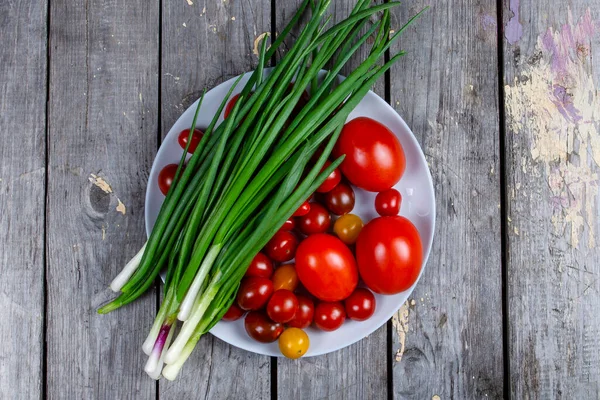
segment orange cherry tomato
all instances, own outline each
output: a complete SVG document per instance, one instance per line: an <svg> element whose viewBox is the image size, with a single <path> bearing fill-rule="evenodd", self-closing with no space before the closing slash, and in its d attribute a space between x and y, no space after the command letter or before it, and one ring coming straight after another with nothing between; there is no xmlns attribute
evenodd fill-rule
<svg viewBox="0 0 600 400"><path fill-rule="evenodd" d="M363 227L363 223L360 217L354 214L346 214L338 218L334 225L334 231L340 240L346 244L350 245L355 243Z"/></svg>
<svg viewBox="0 0 600 400"><path fill-rule="evenodd" d="M290 291L294 291L298 285L298 276L294 264L285 264L287 265L282 265L278 268L275 271L272 278L274 290L286 289Z"/></svg>
<svg viewBox="0 0 600 400"><path fill-rule="evenodd" d="M308 350L310 343L308 336L302 329L292 327L285 330L279 337L278 344L281 352L286 358L295 359L302 357Z"/></svg>

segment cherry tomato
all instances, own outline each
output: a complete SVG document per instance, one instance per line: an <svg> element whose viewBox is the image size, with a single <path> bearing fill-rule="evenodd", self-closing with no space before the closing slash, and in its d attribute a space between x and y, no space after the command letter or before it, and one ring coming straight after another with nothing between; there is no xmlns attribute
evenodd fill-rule
<svg viewBox="0 0 600 400"><path fill-rule="evenodd" d="M294 218L288 218L290 219L286 220L280 229L280 230L289 231L293 230L295 228L296 224L296 222Z"/></svg>
<svg viewBox="0 0 600 400"><path fill-rule="evenodd" d="M298 244L298 240L294 234L288 231L279 230L267 244L265 247L266 254L273 260L279 262L283 262L288 261L294 258L296 250Z"/></svg>
<svg viewBox="0 0 600 400"><path fill-rule="evenodd" d="M414 225L406 218L399 216L377 217L363 227L356 244L357 261L361 277L367 286L376 293L385 294L394 294L404 291L414 284L421 270L423 259L423 252L421 240L418 232Z"/></svg>
<svg viewBox="0 0 600 400"><path fill-rule="evenodd" d="M224 111L224 119L226 119L229 115L233 109L239 98L241 94L242 93L238 93L231 98L227 104Z"/></svg>
<svg viewBox="0 0 600 400"><path fill-rule="evenodd" d="M245 277L242 281L238 290L237 297L237 303L242 310L257 310L263 307L267 303L273 292L273 284L268 278L254 277Z"/></svg>
<svg viewBox="0 0 600 400"><path fill-rule="evenodd" d="M272 275L274 270L273 263L265 254L259 252L253 259L250 264L244 276L250 276L266 278L270 278Z"/></svg>
<svg viewBox="0 0 600 400"><path fill-rule="evenodd" d="M285 289L293 292L297 288L298 284L298 278L296 270L293 264L285 264L277 268L272 278L274 289L275 290Z"/></svg>
<svg viewBox="0 0 600 400"><path fill-rule="evenodd" d="M237 304L233 303L225 314L223 315L222 320L227 321L234 321L240 319L244 314L245 313Z"/></svg>
<svg viewBox="0 0 600 400"><path fill-rule="evenodd" d="M324 195L325 204L331 213L338 215L342 215L351 212L355 204L355 196L354 191L351 186L343 182L342 182Z"/></svg>
<svg viewBox="0 0 600 400"><path fill-rule="evenodd" d="M177 164L169 164L163 168L160 172L158 176L158 183L160 191L166 196L171 186L177 170L178 166Z"/></svg>
<svg viewBox="0 0 600 400"><path fill-rule="evenodd" d="M281 289L274 292L267 304L266 310L269 317L275 322L286 323L293 319L298 309L299 305L298 301L293 292L285 289Z"/></svg>
<svg viewBox="0 0 600 400"><path fill-rule="evenodd" d="M286 357L292 359L296 359L302 357L308 350L310 343L308 335L303 330L293 327L285 330L281 335L278 342L281 353Z"/></svg>
<svg viewBox="0 0 600 400"><path fill-rule="evenodd" d="M317 192L321 193L325 193L330 191L338 185L341 181L342 175L338 168L335 168L331 173L325 180L316 190ZM321 171L327 168L331 163L330 161L326 161Z"/></svg>
<svg viewBox="0 0 600 400"><path fill-rule="evenodd" d="M192 135L190 144L187 152L191 154L194 153L203 136L203 132L199 129L195 129ZM190 129L185 129L179 134L178 138L178 142L183 150L186 148L188 142L190 131Z"/></svg>
<svg viewBox="0 0 600 400"><path fill-rule="evenodd" d="M313 322L314 312L314 304L312 300L308 297L303 295L296 295L298 302L298 309L293 319L287 323L289 326L303 329L308 327Z"/></svg>
<svg viewBox="0 0 600 400"><path fill-rule="evenodd" d="M275 341L284 332L284 327L282 324L271 321L263 312L251 311L246 315L244 322L245 330L251 338L263 343L270 343Z"/></svg>
<svg viewBox="0 0 600 400"><path fill-rule="evenodd" d="M375 208L378 214L382 216L395 216L399 214L400 207L401 203L401 195L396 189L392 188L378 193L375 199Z"/></svg>
<svg viewBox="0 0 600 400"><path fill-rule="evenodd" d="M372 292L364 288L357 288L344 302L347 315L350 319L358 321L363 321L368 319L375 313L376 301Z"/></svg>
<svg viewBox="0 0 600 400"><path fill-rule="evenodd" d="M355 243L363 227L363 223L360 217L354 214L346 214L338 218L335 223L333 228L334 232L339 238L343 242L348 245Z"/></svg>
<svg viewBox="0 0 600 400"><path fill-rule="evenodd" d="M321 302L316 306L314 320L316 327L324 331L333 331L339 328L345 322L346 315L344 307L342 303L338 301L334 302Z"/></svg>
<svg viewBox="0 0 600 400"><path fill-rule="evenodd" d="M360 117L352 120L345 125L333 150L334 157L339 157L345 153L346 157L340 166L342 173L356 186L368 191L379 192L393 187L401 178L405 169L405 155L399 140L386 126L372 119L365 117Z"/></svg>
<svg viewBox="0 0 600 400"><path fill-rule="evenodd" d="M329 228L331 224L331 217L327 209L319 203L311 203L311 208L307 214L298 218L298 227L301 232L307 235L326 232Z"/></svg>
<svg viewBox="0 0 600 400"><path fill-rule="evenodd" d="M337 301L345 299L354 291L358 282L358 272L355 259L346 245L336 237L328 234L315 234L308 237L300 243L296 255L296 271L301 282L310 293L319 299L325 301Z"/></svg>
<svg viewBox="0 0 600 400"><path fill-rule="evenodd" d="M295 217L306 215L310 210L311 205L310 204L308 201L305 201L298 209L293 215Z"/></svg>

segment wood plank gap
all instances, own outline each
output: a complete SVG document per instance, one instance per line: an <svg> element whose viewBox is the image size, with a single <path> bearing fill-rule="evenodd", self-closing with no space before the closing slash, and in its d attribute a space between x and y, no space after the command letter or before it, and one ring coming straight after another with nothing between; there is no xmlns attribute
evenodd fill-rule
<svg viewBox="0 0 600 400"><path fill-rule="evenodd" d="M278 357L271 357L270 362L270 392L271 400L277 400L278 396L277 379ZM271 44L275 40L277 33L276 29L277 25L276 13L277 9L277 0L271 0ZM271 66L274 67L277 62L276 55L276 51L272 56L270 62Z"/></svg>
<svg viewBox="0 0 600 400"><path fill-rule="evenodd" d="M158 51L158 56L157 67L158 71L157 84L157 103L158 107L157 112L157 143L156 150L158 151L162 143L162 99L161 95L162 91L162 32L163 26L162 22L163 10L163 0L158 0ZM156 305L155 307L157 315L160 308L161 296L161 288L160 281L157 279L155 292L156 298ZM160 379L157 379L155 385L155 400L159 400L160 396Z"/></svg>

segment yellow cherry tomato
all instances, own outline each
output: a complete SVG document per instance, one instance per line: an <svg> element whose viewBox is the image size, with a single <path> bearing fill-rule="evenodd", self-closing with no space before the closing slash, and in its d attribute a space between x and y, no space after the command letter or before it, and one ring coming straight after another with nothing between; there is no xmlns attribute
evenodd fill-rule
<svg viewBox="0 0 600 400"><path fill-rule="evenodd" d="M307 352L310 343L308 335L302 330L298 328L290 327L283 332L278 339L279 349L284 356L291 359L296 359L302 357Z"/></svg>
<svg viewBox="0 0 600 400"><path fill-rule="evenodd" d="M281 289L286 289L290 291L294 291L298 285L298 276L294 264L285 264L287 265L282 265L276 269L273 275L272 279L274 291Z"/></svg>
<svg viewBox="0 0 600 400"><path fill-rule="evenodd" d="M333 229L335 233L343 243L350 245L355 243L357 239L359 234L363 227L363 223L360 217L354 214L345 214L338 218L335 223Z"/></svg>

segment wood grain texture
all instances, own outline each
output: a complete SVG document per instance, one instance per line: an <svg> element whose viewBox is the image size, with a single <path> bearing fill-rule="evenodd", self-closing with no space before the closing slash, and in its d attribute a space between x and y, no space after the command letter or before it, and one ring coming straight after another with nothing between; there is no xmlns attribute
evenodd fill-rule
<svg viewBox="0 0 600 400"><path fill-rule="evenodd" d="M387 395L387 341L386 326L384 325L369 336L350 346L335 352L323 356L293 360L278 358L277 366L277 398L282 399L384 399ZM292 17L302 1L278 2L276 8L277 30L281 31ZM330 11L334 23L346 18L354 7L355 1L351 0L331 2ZM360 50L344 69L341 74L346 75L355 68L368 54L370 47L368 46ZM384 80L382 77L372 90L384 98Z"/></svg>
<svg viewBox="0 0 600 400"><path fill-rule="evenodd" d="M597 239L599 230L598 179L600 166L600 3L587 1L558 2L523 0L504 2L503 16L504 70L506 122L506 169L508 220L510 384L513 398L531 398L600 399L600 249Z"/></svg>
<svg viewBox="0 0 600 400"><path fill-rule="evenodd" d="M47 213L48 242L47 289L48 296L47 333L47 390L49 399L78 399L155 398L155 383L142 371L146 358L140 348L156 313L154 292L111 314L102 316L96 313L96 308L114 296L107 287L112 279L144 242L143 206L147 179L156 148L158 125L158 54L159 14L158 1L58 1L51 1L50 48L49 149ZM124 214L117 211L119 200L126 206Z"/></svg>
<svg viewBox="0 0 600 400"><path fill-rule="evenodd" d="M424 273L411 298L394 318L393 341L393 375L394 397L400 399L430 399L437 394L441 399L488 398L501 398L503 394L500 203L497 35L495 2L468 0L457 2L431 2L420 0L396 8L392 29L396 30L413 15L430 3L431 8L404 33L394 52L403 49L408 53L391 71L391 103L409 125L420 143L430 167L436 196L436 230L431 254ZM410 205L411 197L403 194L403 202Z"/></svg>
<svg viewBox="0 0 600 400"><path fill-rule="evenodd" d="M0 398L13 398L17 392L21 398L41 398L43 383L44 271L44 220L46 91L46 77L47 33L46 26L47 2L14 1L0 3L0 120L0 322L0 337L4 340L0 350Z"/></svg>
<svg viewBox="0 0 600 400"><path fill-rule="evenodd" d="M162 28L162 62L161 106L162 136L166 135L181 113L200 96L204 88L209 89L232 77L255 68L258 60L253 52L254 40L258 35L271 30L271 5L269 0L253 1L249 0L231 1L194 1L191 5L183 1L163 1ZM159 395L161 399L265 399L270 397L270 358L247 352L220 341L211 335L206 335L200 341L175 382L163 380L159 383Z"/></svg>

